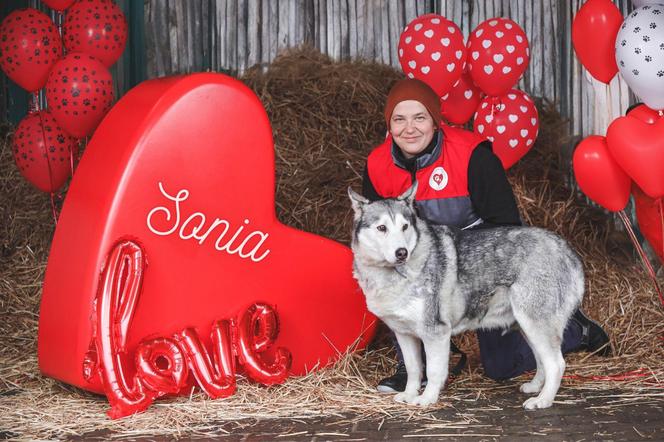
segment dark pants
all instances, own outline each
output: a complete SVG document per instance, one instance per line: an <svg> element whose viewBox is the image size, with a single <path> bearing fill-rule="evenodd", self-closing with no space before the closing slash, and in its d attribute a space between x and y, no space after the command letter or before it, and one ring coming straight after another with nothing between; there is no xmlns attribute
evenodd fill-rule
<svg viewBox="0 0 664 442"><path fill-rule="evenodd" d="M486 376L495 380L503 380L515 377L536 368L536 361L531 349L520 331L511 331L502 336L503 330L476 330L479 342L481 362ZM561 348L563 354L577 349L582 344L582 330L580 325L572 320L568 324L564 332ZM404 360L400 349L394 338L398 361Z"/></svg>

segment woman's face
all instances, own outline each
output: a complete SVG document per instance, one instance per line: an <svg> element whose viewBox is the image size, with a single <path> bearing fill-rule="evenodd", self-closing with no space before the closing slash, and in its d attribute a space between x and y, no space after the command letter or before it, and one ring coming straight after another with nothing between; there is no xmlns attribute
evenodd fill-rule
<svg viewBox="0 0 664 442"><path fill-rule="evenodd" d="M394 140L399 147L406 158L411 158L424 150L429 144L433 138L435 130L435 125L433 119L423 104L414 100L407 100L398 103L393 110L390 122L390 132Z"/></svg>

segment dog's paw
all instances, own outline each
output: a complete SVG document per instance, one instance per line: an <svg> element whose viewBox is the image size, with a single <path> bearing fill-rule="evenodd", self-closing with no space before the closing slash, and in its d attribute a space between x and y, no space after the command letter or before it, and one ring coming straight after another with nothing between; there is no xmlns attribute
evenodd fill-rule
<svg viewBox="0 0 664 442"><path fill-rule="evenodd" d="M543 382L535 382L534 380L527 383L522 384L520 387L520 391L527 394L538 393L540 392L543 386Z"/></svg>
<svg viewBox="0 0 664 442"><path fill-rule="evenodd" d="M418 393L416 392L404 392L406 391L398 393L394 396L394 400L397 402L411 404L416 397L418 397Z"/></svg>
<svg viewBox="0 0 664 442"><path fill-rule="evenodd" d="M553 400L551 399L543 398L540 396L529 398L523 403L523 407L528 410L542 409L551 407Z"/></svg>
<svg viewBox="0 0 664 442"><path fill-rule="evenodd" d="M423 394L418 396L414 398L413 399L411 403L414 405L416 405L424 407L435 404L438 400L438 396L431 395L427 395L426 393Z"/></svg>

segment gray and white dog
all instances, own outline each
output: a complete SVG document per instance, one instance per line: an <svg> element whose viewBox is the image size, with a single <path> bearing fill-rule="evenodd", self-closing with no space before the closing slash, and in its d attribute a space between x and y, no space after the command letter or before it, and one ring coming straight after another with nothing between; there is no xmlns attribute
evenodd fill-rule
<svg viewBox="0 0 664 442"><path fill-rule="evenodd" d="M561 350L562 335L568 321L581 302L584 291L584 276L582 264L578 256L563 239L541 228L513 226L467 231L445 226L430 224L418 217L414 205L417 183L398 198L372 202L348 188L354 212L354 228L352 242L354 257L354 275L365 295L368 309L394 331L402 351L408 377L405 391L394 396L396 401L425 406L436 403L447 377L451 336L467 330L510 327L516 321L536 357L537 369L534 379L520 386L523 393L540 393L522 403L526 409L546 408L551 406L559 388L565 365ZM423 393L419 394L422 373L421 340L425 346L427 383Z"/></svg>

